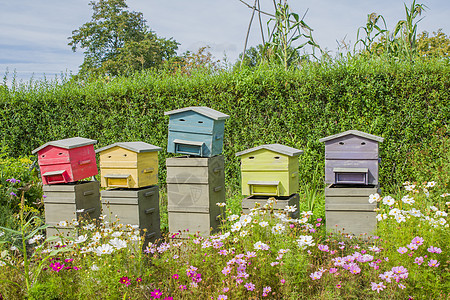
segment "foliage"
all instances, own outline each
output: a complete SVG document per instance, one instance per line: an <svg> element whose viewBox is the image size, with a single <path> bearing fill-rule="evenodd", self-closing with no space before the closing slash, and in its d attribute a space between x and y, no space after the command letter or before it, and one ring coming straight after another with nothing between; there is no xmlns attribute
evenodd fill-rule
<svg viewBox="0 0 450 300"><path fill-rule="evenodd" d="M373 51L377 51L380 46L382 47L384 45L381 43L375 43L377 38L381 38L385 34L387 33L386 24L384 17L375 13L372 13L368 15L366 27L362 27L358 28L357 35L357 41L355 44L355 49L358 44L363 44L363 51L368 51L371 55ZM364 38L360 36L360 30L363 30L366 35ZM378 24L382 21L385 28L383 30ZM376 45L377 47L372 48L372 45ZM374 34L372 37L372 32Z"/></svg>
<svg viewBox="0 0 450 300"><path fill-rule="evenodd" d="M437 57L446 58L450 57L450 38L446 34L442 32L442 29L440 29L436 32L433 32L433 37L427 32L425 31L418 35L417 43L417 47L418 55L424 57Z"/></svg>
<svg viewBox="0 0 450 300"><path fill-rule="evenodd" d="M200 72L213 73L218 71L222 68L220 60L215 60L212 55L209 51L210 46L205 46L198 49L197 52L191 53L193 52L188 51L179 57L177 57L169 61L165 64L165 68L175 73L190 75L194 72Z"/></svg>
<svg viewBox="0 0 450 300"><path fill-rule="evenodd" d="M75 53L77 47L84 49L85 58L80 70L81 75L92 73L115 75L128 73L135 70L140 70L161 65L163 61L173 57L178 46L177 42L171 39L158 38L153 32L149 31L141 12L131 12L125 9L128 7L125 0L97 0L89 3L93 10L93 14L91 20L72 32L69 44Z"/></svg>

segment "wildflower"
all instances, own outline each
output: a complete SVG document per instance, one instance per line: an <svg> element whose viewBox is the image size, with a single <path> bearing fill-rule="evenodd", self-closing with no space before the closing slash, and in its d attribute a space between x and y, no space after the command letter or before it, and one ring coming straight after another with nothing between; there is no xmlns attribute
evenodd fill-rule
<svg viewBox="0 0 450 300"><path fill-rule="evenodd" d="M137 283L142 282L142 278L141 277L137 277L139 278L136 278L136 282L139 282Z"/></svg>
<svg viewBox="0 0 450 300"><path fill-rule="evenodd" d="M249 282L243 286L249 291L253 291L255 288L255 284L254 284L250 282Z"/></svg>
<svg viewBox="0 0 450 300"><path fill-rule="evenodd" d="M17 197L17 194L13 193L15 192L10 192L10 195L13 196Z"/></svg>
<svg viewBox="0 0 450 300"><path fill-rule="evenodd" d="M269 250L269 246L268 245L263 243L260 241L256 242L254 245L254 249L257 250Z"/></svg>
<svg viewBox="0 0 450 300"><path fill-rule="evenodd" d="M330 268L329 271L330 274L333 274L337 272L339 270L336 268Z"/></svg>
<svg viewBox="0 0 450 300"><path fill-rule="evenodd" d="M437 184L436 183L435 181L431 181L427 183L426 187L433 187Z"/></svg>
<svg viewBox="0 0 450 300"><path fill-rule="evenodd" d="M383 221L381 220L387 219L387 215L385 214L378 214L376 217L376 219L379 221Z"/></svg>
<svg viewBox="0 0 450 300"><path fill-rule="evenodd" d="M414 199L411 197L407 195L403 197L402 198L401 200L406 204L407 204L411 205L415 203Z"/></svg>
<svg viewBox="0 0 450 300"><path fill-rule="evenodd" d="M393 216L401 214L401 210L397 208L393 208L395 209L391 209L389 212L389 215Z"/></svg>
<svg viewBox="0 0 450 300"><path fill-rule="evenodd" d="M287 212L295 212L297 210L296 205L292 206L286 206L284 210Z"/></svg>
<svg viewBox="0 0 450 300"><path fill-rule="evenodd" d="M395 220L399 223L404 222L406 222L406 220L405 216L398 214L394 216Z"/></svg>
<svg viewBox="0 0 450 300"><path fill-rule="evenodd" d="M375 246L372 246L368 248L369 250L375 252L376 253L381 252L381 249Z"/></svg>
<svg viewBox="0 0 450 300"><path fill-rule="evenodd" d="M411 242L413 244L418 245L422 245L424 241L424 239L420 237L416 236Z"/></svg>
<svg viewBox="0 0 450 300"><path fill-rule="evenodd" d="M268 222L264 221L262 222L259 223L259 224L261 227L265 227L269 225Z"/></svg>
<svg viewBox="0 0 450 300"><path fill-rule="evenodd" d="M392 276L393 278L393 272L391 271L387 271L379 275L380 278L385 280L385 281L390 283L391 281Z"/></svg>
<svg viewBox="0 0 450 300"><path fill-rule="evenodd" d="M65 265L58 262L54 262L56 263L52 263L48 266L54 270L52 271L58 272L62 270L63 268L64 270Z"/></svg>
<svg viewBox="0 0 450 300"><path fill-rule="evenodd" d="M402 284L398 284L398 287L401 289L405 289L406 287L406 286Z"/></svg>
<svg viewBox="0 0 450 300"><path fill-rule="evenodd" d="M424 259L423 257L416 257L414 263L419 264L417 265L421 265L423 263Z"/></svg>
<svg viewBox="0 0 450 300"><path fill-rule="evenodd" d="M127 247L127 242L124 240L116 238L113 239L108 242L112 245L112 246L118 250L122 249Z"/></svg>
<svg viewBox="0 0 450 300"><path fill-rule="evenodd" d="M350 267L349 271L353 274L359 274L361 271L360 267L356 264L352 264Z"/></svg>
<svg viewBox="0 0 450 300"><path fill-rule="evenodd" d="M246 256L247 258L256 257L256 252L252 252L248 251L246 254Z"/></svg>
<svg viewBox="0 0 450 300"><path fill-rule="evenodd" d="M402 266L397 266L399 267L393 267L391 271L395 274L404 274L408 272L408 270Z"/></svg>
<svg viewBox="0 0 450 300"><path fill-rule="evenodd" d="M426 250L431 253L435 253L440 254L442 251L440 248L431 246L432 247L430 247Z"/></svg>
<svg viewBox="0 0 450 300"><path fill-rule="evenodd" d="M437 267L441 264L436 260L432 259L428 262L428 266L433 267Z"/></svg>
<svg viewBox="0 0 450 300"><path fill-rule="evenodd" d="M95 233L91 239L95 242L96 242L100 241L101 237L101 234L99 232L95 232Z"/></svg>
<svg viewBox="0 0 450 300"><path fill-rule="evenodd" d="M285 230L285 226L283 224L280 223L276 224L273 228L272 226L272 230L271 230L273 234L280 234Z"/></svg>
<svg viewBox="0 0 450 300"><path fill-rule="evenodd" d="M376 194L371 194L369 197L369 203L373 203L378 201L380 200L380 196L377 192Z"/></svg>
<svg viewBox="0 0 450 300"><path fill-rule="evenodd" d="M336 288L341 288L341 284L339 282L337 285L336 283Z"/></svg>
<svg viewBox="0 0 450 300"><path fill-rule="evenodd" d="M217 206L222 207L226 206L226 204L222 202L218 203L216 203Z"/></svg>
<svg viewBox="0 0 450 300"><path fill-rule="evenodd" d="M173 274L172 277L174 279L178 279L179 277L179 275L177 274Z"/></svg>
<svg viewBox="0 0 450 300"><path fill-rule="evenodd" d="M240 216L234 214L229 216L228 217L229 222L230 221L234 221L238 219L239 217Z"/></svg>
<svg viewBox="0 0 450 300"><path fill-rule="evenodd" d="M21 181L14 178L9 178L11 179L6 179L6 181L11 183L13 184L17 183L21 183L19 182Z"/></svg>
<svg viewBox="0 0 450 300"><path fill-rule="evenodd" d="M412 244L408 244L407 247L411 250L413 251L418 249L418 245L416 244L410 243Z"/></svg>
<svg viewBox="0 0 450 300"><path fill-rule="evenodd" d="M373 291L377 291L378 293L386 288L386 286L384 286L382 282L378 283L378 284L374 282L371 282L371 287Z"/></svg>
<svg viewBox="0 0 450 300"><path fill-rule="evenodd" d="M95 225L93 224L89 224L82 227L86 230L91 230L95 229Z"/></svg>
<svg viewBox="0 0 450 300"><path fill-rule="evenodd" d="M413 208L407 212L409 213L409 214L413 216L418 217L422 216L422 213L418 210L414 208Z"/></svg>
<svg viewBox="0 0 450 300"><path fill-rule="evenodd" d="M154 291L150 293L150 296L156 299L159 299L162 295L161 291L159 289L155 289Z"/></svg>
<svg viewBox="0 0 450 300"><path fill-rule="evenodd" d="M429 208L433 211L438 211L438 208L435 206L430 206Z"/></svg>
<svg viewBox="0 0 450 300"><path fill-rule="evenodd" d="M310 276L312 280L317 280L321 278L322 277L322 273L320 272L313 272L315 273L311 273Z"/></svg>
<svg viewBox="0 0 450 300"><path fill-rule="evenodd" d="M437 222L439 224L443 226L446 224L446 220L444 218L440 218Z"/></svg>
<svg viewBox="0 0 450 300"><path fill-rule="evenodd" d="M318 247L319 250L325 252L329 252L329 248L328 245L323 245L319 244Z"/></svg>
<svg viewBox="0 0 450 300"><path fill-rule="evenodd" d="M273 262L269 264L272 266L272 267L279 264L279 262Z"/></svg>
<svg viewBox="0 0 450 300"><path fill-rule="evenodd" d="M63 227L67 227L67 225L68 225L66 221L59 221L61 222L57 223L57 226Z"/></svg>
<svg viewBox="0 0 450 300"><path fill-rule="evenodd" d="M299 239L297 239L298 246L302 249L304 249L308 246L313 246L316 244L314 243L313 242L313 238L314 237L310 236L301 235L300 237L299 235Z"/></svg>
<svg viewBox="0 0 450 300"><path fill-rule="evenodd" d="M245 226L251 222L252 218L251 216L247 215L242 215L239 220L239 221L243 227L244 226Z"/></svg>
<svg viewBox="0 0 450 300"><path fill-rule="evenodd" d="M231 273L231 267L229 266L227 266L223 268L222 273L225 275L227 275Z"/></svg>
<svg viewBox="0 0 450 300"><path fill-rule="evenodd" d="M225 295L219 295L218 298L218 300L225 300L229 298Z"/></svg>
<svg viewBox="0 0 450 300"><path fill-rule="evenodd" d="M187 289L186 285L179 285L179 289L184 290L186 290Z"/></svg>
<svg viewBox="0 0 450 300"><path fill-rule="evenodd" d="M271 291L271 287L269 286L265 287L263 289L263 295L264 297L268 295L268 293L272 292Z"/></svg>
<svg viewBox="0 0 450 300"><path fill-rule="evenodd" d="M114 249L111 245L107 244L103 244L94 249L94 252L99 256L103 255L104 254L111 254L114 250Z"/></svg>
<svg viewBox="0 0 450 300"><path fill-rule="evenodd" d="M235 223L231 226L231 230L232 232L239 231L241 229L242 225L239 221Z"/></svg>
<svg viewBox="0 0 450 300"><path fill-rule="evenodd" d="M121 277L119 281L121 283L127 286L129 286L131 283L130 279L128 277L124 276L125 277Z"/></svg>
<svg viewBox="0 0 450 300"><path fill-rule="evenodd" d="M383 198L382 203L386 205L391 206L395 203L395 201L391 196L387 196Z"/></svg>

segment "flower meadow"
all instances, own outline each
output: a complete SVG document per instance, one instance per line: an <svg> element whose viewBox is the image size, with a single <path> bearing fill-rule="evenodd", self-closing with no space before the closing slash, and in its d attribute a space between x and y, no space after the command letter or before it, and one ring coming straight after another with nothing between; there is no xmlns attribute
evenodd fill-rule
<svg viewBox="0 0 450 300"><path fill-rule="evenodd" d="M273 210L275 199L271 197L264 206L253 208L249 214L240 214L231 203L218 203L223 212L222 227L207 237L188 232L169 233L160 240L151 242L143 240L144 233L134 224L123 225L115 216L104 215L98 220L61 220L59 226L63 228L58 236L45 238L45 225L26 210L22 192L21 209L18 218L21 230L2 228L0 234L0 294L3 299L115 299L358 299L446 299L450 296L449 247L450 238L448 220L449 194L442 192L435 182L417 183L406 182L394 196L370 195L368 202L378 202L377 214L378 230L373 236L354 236L339 232L326 232L325 217L316 211L298 211L298 207L287 206L284 210ZM298 212L298 218L293 219L288 216ZM13 179L10 185L18 185Z"/></svg>

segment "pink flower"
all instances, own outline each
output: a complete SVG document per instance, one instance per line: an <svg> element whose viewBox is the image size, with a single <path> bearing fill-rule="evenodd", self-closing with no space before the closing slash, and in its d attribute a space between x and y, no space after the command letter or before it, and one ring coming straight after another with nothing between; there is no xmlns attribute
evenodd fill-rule
<svg viewBox="0 0 450 300"><path fill-rule="evenodd" d="M421 265L423 263L424 259L423 257L416 257L414 263L419 264L417 265Z"/></svg>
<svg viewBox="0 0 450 300"><path fill-rule="evenodd" d="M284 284L285 283L285 279L281 279L280 282L282 284Z"/></svg>
<svg viewBox="0 0 450 300"><path fill-rule="evenodd" d="M371 283L371 287L373 291L377 291L378 293L386 288L386 286L381 282L377 284L378 283L372 282Z"/></svg>
<svg viewBox="0 0 450 300"><path fill-rule="evenodd" d="M330 274L336 273L338 270L337 268L330 268L329 271Z"/></svg>
<svg viewBox="0 0 450 300"><path fill-rule="evenodd" d="M127 286L131 285L130 284L130 279L128 277L124 276L125 277L121 277L119 281L121 283Z"/></svg>
<svg viewBox="0 0 450 300"><path fill-rule="evenodd" d="M228 275L231 271L231 267L229 266L227 266L223 268L222 272L224 275Z"/></svg>
<svg viewBox="0 0 450 300"><path fill-rule="evenodd" d="M218 298L218 300L225 300L229 298L225 295L219 295Z"/></svg>
<svg viewBox="0 0 450 300"><path fill-rule="evenodd" d="M393 272L389 271L388 271L384 272L385 273L379 275L380 278L385 280L385 281L390 283L391 282L391 278L393 278Z"/></svg>
<svg viewBox="0 0 450 300"><path fill-rule="evenodd" d="M356 264L352 264L350 267L349 271L353 274L359 274L361 271L360 267Z"/></svg>
<svg viewBox="0 0 450 300"><path fill-rule="evenodd" d="M405 247L401 247L396 250L401 254L405 254L404 253L408 252L408 249Z"/></svg>
<svg viewBox="0 0 450 300"><path fill-rule="evenodd" d="M179 285L179 289L184 290L186 290L187 289L186 285Z"/></svg>
<svg viewBox="0 0 450 300"><path fill-rule="evenodd" d="M329 252L329 248L328 245L323 245L319 244L318 247L318 248L320 251Z"/></svg>
<svg viewBox="0 0 450 300"><path fill-rule="evenodd" d="M432 247L430 247L426 250L431 253L435 253L439 254L443 252L442 251L440 248L431 246Z"/></svg>
<svg viewBox="0 0 450 300"><path fill-rule="evenodd" d="M441 264L436 260L432 259L428 262L428 266L433 267L437 267Z"/></svg>
<svg viewBox="0 0 450 300"><path fill-rule="evenodd" d="M398 284L398 287L401 289L405 289L406 287L406 286L402 284Z"/></svg>
<svg viewBox="0 0 450 300"><path fill-rule="evenodd" d="M155 289L150 295L152 295L150 296L156 299L159 299L162 295L161 291L159 289Z"/></svg>
<svg viewBox="0 0 450 300"><path fill-rule="evenodd" d="M56 263L52 263L48 266L54 270L52 271L58 272L62 270L63 268L64 270L65 265L58 262L54 262Z"/></svg>
<svg viewBox="0 0 450 300"><path fill-rule="evenodd" d="M412 238L414 239L410 242L413 244L418 245L422 245L424 241L424 239L420 237L416 236L418 237Z"/></svg>
<svg viewBox="0 0 450 300"><path fill-rule="evenodd" d="M412 244L408 244L407 247L412 250L417 250L418 249L418 245L416 244L410 243Z"/></svg>
<svg viewBox="0 0 450 300"><path fill-rule="evenodd" d="M404 274L408 272L408 270L402 266L397 266L399 267L393 267L391 271L395 274Z"/></svg>
<svg viewBox="0 0 450 300"><path fill-rule="evenodd" d="M250 283L247 283L243 286L249 291L253 291L255 289L255 285L253 283L249 282Z"/></svg>
<svg viewBox="0 0 450 300"><path fill-rule="evenodd" d="M174 279L178 279L179 277L179 275L177 274L173 274L172 277Z"/></svg>
<svg viewBox="0 0 450 300"><path fill-rule="evenodd" d="M339 282L337 285L336 283L336 288L341 288L341 284Z"/></svg>
<svg viewBox="0 0 450 300"><path fill-rule="evenodd" d="M269 286L265 287L263 289L263 295L264 297L268 295L269 292L271 292L271 287Z"/></svg>
<svg viewBox="0 0 450 300"><path fill-rule="evenodd" d="M310 274L310 278L313 280L317 280L321 278L322 277L322 273L320 272L315 272Z"/></svg>

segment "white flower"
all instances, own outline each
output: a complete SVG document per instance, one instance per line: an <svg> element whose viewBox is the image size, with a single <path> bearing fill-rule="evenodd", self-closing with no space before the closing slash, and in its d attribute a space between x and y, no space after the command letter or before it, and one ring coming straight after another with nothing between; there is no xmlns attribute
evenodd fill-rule
<svg viewBox="0 0 450 300"><path fill-rule="evenodd" d="M91 223L92 224L89 224L82 227L86 230L94 230L95 229L95 225Z"/></svg>
<svg viewBox="0 0 450 300"><path fill-rule="evenodd" d="M109 242L112 246L118 250L123 249L121 248L126 248L127 246L127 242L121 239L115 238L109 241Z"/></svg>
<svg viewBox="0 0 450 300"><path fill-rule="evenodd" d="M435 214L437 217L446 217L447 215L447 213L443 211L436 211Z"/></svg>
<svg viewBox="0 0 450 300"><path fill-rule="evenodd" d="M223 240L230 236L230 232L227 232L219 236L219 240Z"/></svg>
<svg viewBox="0 0 450 300"><path fill-rule="evenodd" d="M91 266L91 270L96 271L100 270L99 269L96 264L94 264Z"/></svg>
<svg viewBox="0 0 450 300"><path fill-rule="evenodd" d="M308 246L313 246L316 244L314 243L313 242L313 238L312 236L302 235L298 237L300 238L298 239L297 240L298 245L301 249L305 249Z"/></svg>
<svg viewBox="0 0 450 300"><path fill-rule="evenodd" d="M94 242L98 242L101 238L101 234L99 232L95 232L94 236L91 238Z"/></svg>
<svg viewBox="0 0 450 300"><path fill-rule="evenodd" d="M437 222L439 224L443 226L446 224L446 220L444 218L440 218Z"/></svg>
<svg viewBox="0 0 450 300"><path fill-rule="evenodd" d="M405 222L406 222L406 220L405 216L404 216L400 214L396 214L394 217L395 219L398 223Z"/></svg>
<svg viewBox="0 0 450 300"><path fill-rule="evenodd" d="M374 193L376 194L371 194L369 197L369 203L373 203L379 201L381 197L380 196L378 193Z"/></svg>
<svg viewBox="0 0 450 300"><path fill-rule="evenodd" d="M265 221L263 221L258 224L262 227L265 227L269 225L269 223Z"/></svg>
<svg viewBox="0 0 450 300"><path fill-rule="evenodd" d="M389 206L393 205L395 202L395 201L391 196L387 196L383 198L382 203Z"/></svg>
<svg viewBox="0 0 450 300"><path fill-rule="evenodd" d="M254 249L257 250L268 250L269 248L269 246L267 244L263 243L260 241L256 242L254 245Z"/></svg>
<svg viewBox="0 0 450 300"><path fill-rule="evenodd" d="M379 221L383 221L381 220L387 219L387 215L385 214L378 214L376 217L376 219Z"/></svg>
<svg viewBox="0 0 450 300"><path fill-rule="evenodd" d="M414 190L415 186L416 185L407 185L403 188L405 188L405 190L410 191Z"/></svg>
<svg viewBox="0 0 450 300"><path fill-rule="evenodd" d="M6 232L0 231L0 237L4 235L5 233Z"/></svg>
<svg viewBox="0 0 450 300"><path fill-rule="evenodd" d="M393 208L395 209L391 209L389 212L389 215L394 216L401 214L401 210L397 208Z"/></svg>
<svg viewBox="0 0 450 300"><path fill-rule="evenodd" d="M292 206L286 206L284 210L288 212L295 212L297 210L296 205Z"/></svg>
<svg viewBox="0 0 450 300"><path fill-rule="evenodd" d="M435 181L431 181L427 183L426 187L433 187L437 184L436 183Z"/></svg>
<svg viewBox="0 0 450 300"><path fill-rule="evenodd" d="M280 234L285 230L285 226L283 224L280 223L276 224L273 228L272 226L272 230L271 230L273 234Z"/></svg>
<svg viewBox="0 0 450 300"><path fill-rule="evenodd" d="M217 206L222 207L226 206L226 204L222 202L220 203L216 203Z"/></svg>
<svg viewBox="0 0 450 300"><path fill-rule="evenodd" d="M418 210L414 208L413 208L407 212L409 213L409 214L413 216L418 217L422 216L422 213Z"/></svg>
<svg viewBox="0 0 450 300"><path fill-rule="evenodd" d="M124 233L121 231L116 231L112 233L111 236L114 237L119 237Z"/></svg>
<svg viewBox="0 0 450 300"><path fill-rule="evenodd" d="M414 198L411 197L407 195L403 197L402 198L401 200L405 203L411 205L415 203Z"/></svg>
<svg viewBox="0 0 450 300"><path fill-rule="evenodd" d="M74 242L77 244L85 242L87 239L87 234L83 235L81 235L76 238Z"/></svg>
<svg viewBox="0 0 450 300"><path fill-rule="evenodd" d="M240 216L234 214L229 216L228 217L229 222L230 221L234 221L238 219L239 217Z"/></svg>
<svg viewBox="0 0 450 300"><path fill-rule="evenodd" d="M17 247L13 245L13 246L10 247L10 250L13 251L18 250L18 248Z"/></svg>
<svg viewBox="0 0 450 300"><path fill-rule="evenodd" d="M304 217L308 217L313 215L314 214L310 211L306 211L308 212L303 211L302 213L301 211L301 215Z"/></svg>
<svg viewBox="0 0 450 300"><path fill-rule="evenodd" d="M240 236L245 237L247 234L248 236L248 231L243 230L243 231L240 232Z"/></svg>
<svg viewBox="0 0 450 300"><path fill-rule="evenodd" d="M111 245L107 244L103 244L94 249L94 252L99 256L106 254L111 254L114 250L114 249Z"/></svg>
<svg viewBox="0 0 450 300"><path fill-rule="evenodd" d="M306 223L308 221L308 217L304 217L300 219L298 219L298 223L301 224Z"/></svg>
<svg viewBox="0 0 450 300"><path fill-rule="evenodd" d="M98 218L102 220L105 219L106 215L102 215Z"/></svg>
<svg viewBox="0 0 450 300"><path fill-rule="evenodd" d="M68 225L66 221L59 221L61 222L57 223L57 226L62 227L67 227L67 225Z"/></svg>
<svg viewBox="0 0 450 300"><path fill-rule="evenodd" d="M231 226L231 230L232 232L239 231L241 229L242 225L239 221L235 223Z"/></svg>
<svg viewBox="0 0 450 300"><path fill-rule="evenodd" d="M72 220L72 225L74 226L78 226L79 224L79 222L75 219Z"/></svg>
<svg viewBox="0 0 450 300"><path fill-rule="evenodd" d="M434 206L430 206L430 209L434 211L438 211L438 208Z"/></svg>
<svg viewBox="0 0 450 300"><path fill-rule="evenodd" d="M252 218L251 216L247 215L242 215L240 218L239 222L240 222L242 226L245 226L251 222Z"/></svg>
<svg viewBox="0 0 450 300"><path fill-rule="evenodd" d="M0 267L7 265L6 264L6 263L0 260Z"/></svg>

